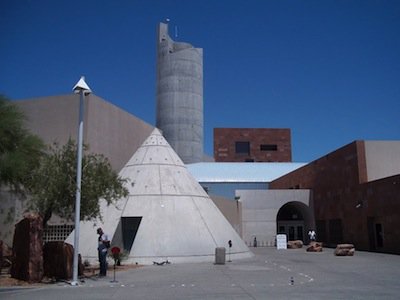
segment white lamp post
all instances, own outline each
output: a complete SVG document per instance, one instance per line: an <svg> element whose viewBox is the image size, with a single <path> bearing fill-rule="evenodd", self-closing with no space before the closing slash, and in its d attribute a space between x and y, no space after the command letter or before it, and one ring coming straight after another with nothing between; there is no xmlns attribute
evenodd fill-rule
<svg viewBox="0 0 400 300"><path fill-rule="evenodd" d="M79 234L80 214L81 192L82 163L83 141L83 127L84 105L84 99L85 95L90 94L91 90L86 83L83 75L77 83L73 88L74 93L80 94L79 122L78 133L78 140L77 163L76 190L75 215L74 249L73 266L73 277L71 285L78 285L78 263L79 241Z"/></svg>

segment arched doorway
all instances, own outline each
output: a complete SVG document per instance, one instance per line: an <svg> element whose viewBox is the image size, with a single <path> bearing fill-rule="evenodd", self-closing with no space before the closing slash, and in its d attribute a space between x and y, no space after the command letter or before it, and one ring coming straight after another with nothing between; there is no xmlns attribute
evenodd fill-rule
<svg viewBox="0 0 400 300"><path fill-rule="evenodd" d="M286 234L288 240L301 240L304 242L308 241L306 234L307 230L313 228L313 223L312 214L309 207L303 203L299 202L288 202L279 209L277 216L277 234Z"/></svg>

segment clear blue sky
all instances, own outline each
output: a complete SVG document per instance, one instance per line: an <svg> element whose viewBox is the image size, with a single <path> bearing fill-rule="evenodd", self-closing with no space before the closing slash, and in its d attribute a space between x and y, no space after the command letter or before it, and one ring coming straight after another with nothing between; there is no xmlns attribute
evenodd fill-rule
<svg viewBox="0 0 400 300"><path fill-rule="evenodd" d="M293 160L297 162L311 161L357 139L376 140L400 140L400 1L353 1L349 0L325 1L209 0L205 1L139 0L124 1L84 0L0 0L0 92L12 99L20 99L69 93L82 74L94 93L151 124L155 124L156 29L159 22L170 18L170 37L204 49L204 82L205 152L212 155L213 127L251 127L292 128ZM176 25L178 29L178 37L174 38Z"/></svg>

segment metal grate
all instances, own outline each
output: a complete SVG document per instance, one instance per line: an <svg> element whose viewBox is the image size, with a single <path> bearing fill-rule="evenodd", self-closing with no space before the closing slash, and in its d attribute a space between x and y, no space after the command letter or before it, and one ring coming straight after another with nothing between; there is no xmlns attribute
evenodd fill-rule
<svg viewBox="0 0 400 300"><path fill-rule="evenodd" d="M43 240L44 242L57 241L64 241L74 229L74 225L70 225L64 224L62 225L49 225L44 229L43 236Z"/></svg>

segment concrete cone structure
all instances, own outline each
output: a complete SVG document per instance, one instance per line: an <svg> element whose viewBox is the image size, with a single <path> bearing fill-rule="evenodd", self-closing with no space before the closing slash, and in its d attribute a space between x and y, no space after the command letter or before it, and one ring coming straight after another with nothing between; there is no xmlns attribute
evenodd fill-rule
<svg viewBox="0 0 400 300"><path fill-rule="evenodd" d="M96 228L101 226L108 235L113 246L117 246L129 253L128 261L132 263L149 264L168 260L174 263L183 262L189 262L214 261L216 247L228 247L228 240L232 241L230 252L230 259L247 258L253 256L246 245L200 185L188 171L181 160L158 130L156 128L120 172L120 177L128 179L129 196L118 201L116 205L108 206L102 201L102 210L103 220L95 222L81 222L80 251L83 258L90 261L97 260L97 241ZM73 244L73 232L66 241Z"/></svg>

